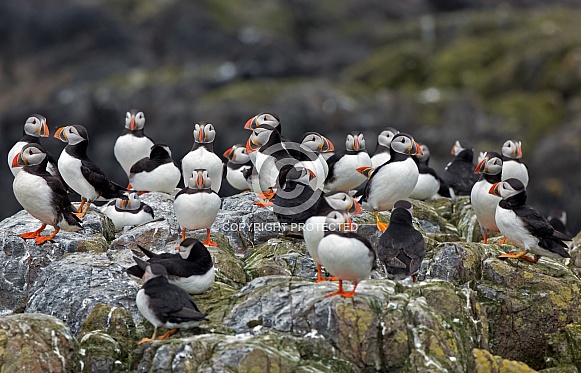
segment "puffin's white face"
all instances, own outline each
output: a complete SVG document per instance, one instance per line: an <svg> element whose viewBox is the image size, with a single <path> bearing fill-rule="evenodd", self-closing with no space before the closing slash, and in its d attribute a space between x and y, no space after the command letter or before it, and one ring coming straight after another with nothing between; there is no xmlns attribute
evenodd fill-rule
<svg viewBox="0 0 581 373"><path fill-rule="evenodd" d="M365 150L365 141L364 137L362 133L351 133L347 135L346 140L346 150L349 151L355 151L357 152Z"/></svg>
<svg viewBox="0 0 581 373"><path fill-rule="evenodd" d="M132 131L137 130L141 130L144 128L145 122L145 118L144 113L141 111L134 115L130 112L126 113L125 123L125 127L131 130Z"/></svg>
<svg viewBox="0 0 581 373"><path fill-rule="evenodd" d="M274 129L270 127L266 127L261 126L254 129L250 137L250 145L252 149L257 149L261 147L267 143Z"/></svg>
<svg viewBox="0 0 581 373"><path fill-rule="evenodd" d="M211 123L200 124L196 123L193 133L195 142L200 143L212 143L215 138L215 132L214 127Z"/></svg>
<svg viewBox="0 0 581 373"><path fill-rule="evenodd" d="M383 130L378 136L378 144L389 148L392 141L395 135L399 133L399 130L398 132L394 132L390 130Z"/></svg>
<svg viewBox="0 0 581 373"><path fill-rule="evenodd" d="M206 169L198 169L193 171L193 173L192 177L189 181L188 186L189 184L190 188L207 189L211 187L211 179L208 175L208 173Z"/></svg>
<svg viewBox="0 0 581 373"><path fill-rule="evenodd" d="M181 245L179 247L179 254L182 259L186 260L189 256L194 245L194 243L192 243L190 244L185 246Z"/></svg>
<svg viewBox="0 0 581 373"><path fill-rule="evenodd" d="M335 193L331 195L324 197L327 202L333 209L341 211L348 211L352 208L353 204L353 198L348 194L344 192L338 192L340 193Z"/></svg>
<svg viewBox="0 0 581 373"><path fill-rule="evenodd" d="M332 211L326 216L325 222L326 228L330 231L344 231L348 230L351 223L350 219L346 212Z"/></svg>
<svg viewBox="0 0 581 373"><path fill-rule="evenodd" d="M430 157L430 151L427 145L422 144L420 147L421 151L421 154L416 154L417 158L421 161L427 161Z"/></svg>
<svg viewBox="0 0 581 373"><path fill-rule="evenodd" d="M324 144L323 138L320 134L316 133L310 133L304 137L301 143L301 145L302 145L313 151L316 151L321 150Z"/></svg>
<svg viewBox="0 0 581 373"><path fill-rule="evenodd" d="M28 146L23 148L20 154L22 160L25 165L36 165L41 163L46 157L46 153L40 149L35 146Z"/></svg>
<svg viewBox="0 0 581 373"><path fill-rule="evenodd" d="M234 161L237 163L244 163L249 162L250 158L247 153L245 148L240 146L236 146L234 150L233 149L232 161Z"/></svg>
<svg viewBox="0 0 581 373"><path fill-rule="evenodd" d="M525 189L524 185L519 180L512 178L502 182L496 183L490 188L489 193L500 197L506 199L511 197L524 191Z"/></svg>
<svg viewBox="0 0 581 373"><path fill-rule="evenodd" d="M64 142L66 142L70 145L75 145L83 141L88 140L88 138L85 138L84 134L81 134L78 129L74 126L66 126L60 128L55 132L54 137Z"/></svg>
<svg viewBox="0 0 581 373"><path fill-rule="evenodd" d="M122 210L136 210L140 208L141 202L137 193L134 192L129 194L127 199L117 198L115 202L116 207Z"/></svg>
<svg viewBox="0 0 581 373"><path fill-rule="evenodd" d="M413 155L418 153L418 149L414 140L405 134L397 134L393 139L391 144L391 148L396 152L402 154Z"/></svg>
<svg viewBox="0 0 581 373"><path fill-rule="evenodd" d="M508 140L503 144L502 149L502 155L508 158L515 159L520 159L522 156L522 152L521 141L516 141Z"/></svg>
<svg viewBox="0 0 581 373"><path fill-rule="evenodd" d="M484 172L488 174L493 175L499 174L502 170L502 167L503 163L501 159L497 157L490 157L492 158L485 157L486 161L485 165Z"/></svg>
<svg viewBox="0 0 581 373"><path fill-rule="evenodd" d="M48 127L46 123L46 118L39 115L34 115L29 117L25 123L24 128L24 132L28 135L39 137L49 137L49 131Z"/></svg>
<svg viewBox="0 0 581 373"><path fill-rule="evenodd" d="M153 264L147 266L143 277L145 281L147 281L154 278L162 276L167 276L167 271L162 265L158 264Z"/></svg>
<svg viewBox="0 0 581 373"><path fill-rule="evenodd" d="M261 113L249 120L245 128L250 129L255 129L263 125L268 125L274 128L280 127L280 122L273 114L267 113Z"/></svg>

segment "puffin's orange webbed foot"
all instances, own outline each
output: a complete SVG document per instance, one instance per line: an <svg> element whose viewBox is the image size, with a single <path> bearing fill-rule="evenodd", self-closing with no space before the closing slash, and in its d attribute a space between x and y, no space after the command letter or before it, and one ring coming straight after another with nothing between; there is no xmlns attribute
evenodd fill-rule
<svg viewBox="0 0 581 373"><path fill-rule="evenodd" d="M275 205L271 202L254 202L253 204L255 205L263 208L272 206Z"/></svg>
<svg viewBox="0 0 581 373"><path fill-rule="evenodd" d="M161 336L156 339L158 340L163 340L168 338L172 335L179 331L179 328L175 328L177 329L172 329L168 331L164 334Z"/></svg>

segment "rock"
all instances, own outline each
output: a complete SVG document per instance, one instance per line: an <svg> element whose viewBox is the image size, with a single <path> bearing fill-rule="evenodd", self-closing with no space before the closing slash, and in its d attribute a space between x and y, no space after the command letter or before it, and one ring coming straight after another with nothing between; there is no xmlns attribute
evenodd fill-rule
<svg viewBox="0 0 581 373"><path fill-rule="evenodd" d="M526 373L532 373L537 372L525 364L520 362L504 359L501 357L492 355L489 351L474 348L473 353L476 365L476 372L481 373L507 373L511 372Z"/></svg>
<svg viewBox="0 0 581 373"><path fill-rule="evenodd" d="M57 317L67 323L75 335L80 331L82 323L89 315L97 303L124 308L129 311L136 321L143 319L135 304L135 299L139 286L124 273L124 268L118 264L111 261L106 254L92 253L74 253L46 267L30 290L30 295L25 310L27 312L48 314Z"/></svg>
<svg viewBox="0 0 581 373"><path fill-rule="evenodd" d="M39 314L20 314L0 317L0 372L15 372L19 371L32 372L80 372L82 367L79 344L73 336L69 328L60 320L51 316Z"/></svg>
<svg viewBox="0 0 581 373"><path fill-rule="evenodd" d="M566 325L563 329L558 332L548 336L547 365L556 369L568 366L575 367L581 367L581 323Z"/></svg>

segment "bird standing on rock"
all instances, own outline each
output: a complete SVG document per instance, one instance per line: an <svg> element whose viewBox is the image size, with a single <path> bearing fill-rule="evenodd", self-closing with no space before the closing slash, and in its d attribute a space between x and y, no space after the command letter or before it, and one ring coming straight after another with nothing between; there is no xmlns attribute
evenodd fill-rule
<svg viewBox="0 0 581 373"><path fill-rule="evenodd" d="M212 181L211 186L212 190L218 193L220 189L224 170L224 164L217 154L215 154L213 148L216 135L214 127L211 123L203 122L195 124L193 133L194 137L194 144L190 152L184 156L181 162L181 168L185 186L188 187L188 184L194 170L205 168L207 170L208 176Z"/></svg>
<svg viewBox="0 0 581 373"><path fill-rule="evenodd" d="M329 171L325 182L324 189L325 193L339 191L348 192L356 188L366 181L366 177L358 173L357 169L363 167L371 167L371 160L366 150L365 141L363 134L357 131L353 131L346 136L346 150L337 152L327 160Z"/></svg>
<svg viewBox="0 0 581 373"><path fill-rule="evenodd" d="M132 226L146 223L154 219L154 213L152 208L148 205L140 201L137 193L133 192L128 195L128 198L117 198L109 202L101 207L101 211L112 220L116 229L120 229L126 226Z"/></svg>
<svg viewBox="0 0 581 373"><path fill-rule="evenodd" d="M211 240L210 229L216 218L221 205L221 200L217 193L211 189L212 181L208 175L208 171L204 169L195 169L188 183L191 186L186 187L177 193L174 200L174 209L176 218L182 231L181 233L182 241L185 240L186 230L206 229L207 237L203 244L207 246L217 246L217 244Z"/></svg>
<svg viewBox="0 0 581 373"><path fill-rule="evenodd" d="M537 263L541 256L545 256L558 259L571 257L566 250L567 246L563 241L570 241L571 238L555 230L541 213L526 204L527 194L523 184L519 179L511 178L501 182L497 182L491 187L489 193L502 198L496 209L495 219L500 232L511 242L523 250L519 253L509 253L498 256L501 258L516 258L526 260L533 263ZM535 255L533 259L527 256L529 252Z"/></svg>
<svg viewBox="0 0 581 373"><path fill-rule="evenodd" d="M23 132L23 136L13 146L8 153L8 165L10 168L13 175L16 176L21 169L21 167L13 167L12 163L14 159L20 152L25 145L30 144L40 144L40 137L49 137L49 129L46 123L46 118L43 116L38 114L34 114L28 118L24 125ZM58 177L58 172L51 172L57 168L55 159L52 163L50 158L46 169L54 175Z"/></svg>
<svg viewBox="0 0 581 373"><path fill-rule="evenodd" d="M205 316L198 308L186 291L175 285L169 283L167 270L160 264L154 263L146 266L144 276L145 282L137 294L136 299L137 308L140 312L148 321L154 325L154 332L151 338L144 338L137 344L141 344L149 341L166 339L181 328L187 328L198 326L202 321L206 320ZM166 328L171 329L163 335L156 338L158 328Z"/></svg>
<svg viewBox="0 0 581 373"><path fill-rule="evenodd" d="M83 217L87 212L92 202L100 198L109 199L125 196L128 193L126 189L108 179L100 168L87 156L88 141L89 143L88 134L85 128L80 125L73 125L59 128L54 135L54 137L68 144L63 150L58 160L58 167L65 182L69 186L82 197L81 203L78 209L79 217Z"/></svg>
<svg viewBox="0 0 581 373"><path fill-rule="evenodd" d="M483 174L480 178L474 185L471 192L471 204L480 226L483 237L483 243L487 243L489 232L499 232L495 217L497 206L501 199L500 197L490 194L489 191L493 184L501 181L501 176L503 165L500 153L489 151L484 156L480 163L475 168L474 173Z"/></svg>
<svg viewBox="0 0 581 373"><path fill-rule="evenodd" d="M319 199L322 197L322 191L318 189L313 191L309 183L315 176L312 171L303 167L299 164L295 166L287 164L282 167L280 171L277 191L273 199L273 211L280 224L298 224L303 223L316 212Z"/></svg>
<svg viewBox="0 0 581 373"><path fill-rule="evenodd" d="M145 117L144 112L133 109L126 113L125 122L125 127L122 133L117 139L114 145L114 156L125 172L129 176L131 167L141 159L149 156L151 148L155 143L144 133Z"/></svg>
<svg viewBox="0 0 581 373"><path fill-rule="evenodd" d="M151 149L149 156L141 159L130 168L129 181L133 189L140 192L157 192L172 193L175 189L181 178L181 174L179 169L174 162L171 156L171 151L168 146L161 144L156 144Z"/></svg>
<svg viewBox="0 0 581 373"><path fill-rule="evenodd" d="M247 171L252 170L253 166L249 156L246 151L245 146L241 144L237 144L226 150L223 155L227 160L226 175L226 179L232 187L240 191L246 191L250 189L246 176Z"/></svg>
<svg viewBox="0 0 581 373"><path fill-rule="evenodd" d="M503 145L501 150L503 162L502 180L506 180L510 178L516 178L520 180L526 188L529 180L528 170L525 164L521 163L521 159L523 155L522 149L520 141L507 140Z"/></svg>
<svg viewBox="0 0 581 373"><path fill-rule="evenodd" d="M313 172L315 176L310 182L311 188L323 190L325 180L329 171L328 165L323 155L326 153L334 151L334 147L331 141L324 136L316 132L309 132L304 134L300 145L304 156L299 159L304 167Z"/></svg>
<svg viewBox="0 0 581 373"><path fill-rule="evenodd" d="M445 183L451 188L452 188L456 196L463 196L470 195L473 185L479 179L479 175L473 173L475 166L473 163L474 150L472 144L466 140L457 140L453 146L451 152L455 157L446 167L443 176Z"/></svg>
<svg viewBox="0 0 581 373"><path fill-rule="evenodd" d="M72 205L68 197L66 189L59 179L47 172L48 155L39 144L30 143L24 146L20 152L16 155L11 163L12 167L24 167L16 176L13 183L13 189L16 199L29 214L41 221L42 225L38 230L21 234L20 237L27 239L34 238L37 246L55 237L61 228L67 231L75 232L82 229L79 218L74 214L76 210ZM46 225L54 226L54 232L48 236L41 236L41 232L45 229Z"/></svg>
<svg viewBox="0 0 581 373"><path fill-rule="evenodd" d="M413 227L412 220L413 205L409 201L401 200L395 203L391 216L389 226L385 232L380 236L378 252L378 259L384 266L387 274L395 278L402 277L412 276L413 282L416 282L418 273L426 253L426 245L422 234Z"/></svg>
<svg viewBox="0 0 581 373"><path fill-rule="evenodd" d="M427 200L436 197L439 192L443 193L445 197L450 197L450 192L445 183L437 174L435 170L428 166L430 156L430 152L427 146L422 144L420 147L421 151L414 155L413 158L418 168L419 174L417 183L409 197L414 199L423 200Z"/></svg>
<svg viewBox="0 0 581 373"><path fill-rule="evenodd" d="M326 295L326 297L337 295L344 297L353 297L357 286L360 281L369 277L372 271L375 267L376 255L369 241L364 237L351 231L351 220L346 212L333 211L327 217L325 223L330 230L326 232L325 236L320 242L318 248L318 254L321 262L328 272L337 277L339 284L339 288L337 292ZM344 292L342 282L346 280L355 282L352 291L348 292Z"/></svg>

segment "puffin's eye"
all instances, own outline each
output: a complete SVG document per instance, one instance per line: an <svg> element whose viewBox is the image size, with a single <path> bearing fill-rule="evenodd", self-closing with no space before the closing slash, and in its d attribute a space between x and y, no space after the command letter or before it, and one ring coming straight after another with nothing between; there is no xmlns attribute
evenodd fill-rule
<svg viewBox="0 0 581 373"><path fill-rule="evenodd" d="M32 124L36 124L36 120L34 119L33 118Z"/></svg>

